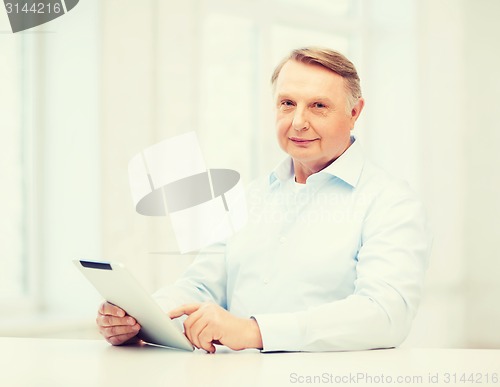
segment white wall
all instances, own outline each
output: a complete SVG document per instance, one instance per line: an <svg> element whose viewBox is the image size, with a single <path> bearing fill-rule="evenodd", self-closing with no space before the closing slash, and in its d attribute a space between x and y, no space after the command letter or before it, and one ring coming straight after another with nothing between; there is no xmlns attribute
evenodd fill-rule
<svg viewBox="0 0 500 387"><path fill-rule="evenodd" d="M421 151L422 147L420 127L419 102L419 82L418 43L419 35L417 31L419 20L417 16L417 2L410 0L374 0L363 3L365 7L363 51L361 82L366 103L362 116L362 127L357 130L371 159L391 173L408 181L415 190L421 190Z"/></svg>
<svg viewBox="0 0 500 387"><path fill-rule="evenodd" d="M498 149L500 142L500 132L498 114L498 106L500 99L500 78L498 70L500 66L500 51L496 41L500 33L500 2L494 0L466 1L464 11L467 16L464 28L464 57L466 80L466 89L464 110L466 114L464 125L463 142L463 165L465 201L464 221L462 227L465 259L464 268L467 274L465 280L466 308L467 313L465 321L467 345L496 348L500 348L500 335L498 331L500 324L500 253L498 249L500 238L500 153Z"/></svg>
<svg viewBox="0 0 500 387"><path fill-rule="evenodd" d="M494 41L500 32L497 20L500 15L500 3L495 1L441 0L418 2L418 40L419 44L418 81L418 119L422 145L421 151L422 191L434 232L434 246L428 274L426 293L408 345L500 348L500 336L497 332L500 321L500 287L498 279L500 272L500 259L494 243L500 236L499 218L500 208L498 203L500 180L497 168L500 163L500 157L496 149L499 138L495 107L500 91L500 78L496 70L500 62L500 53Z"/></svg>
<svg viewBox="0 0 500 387"><path fill-rule="evenodd" d="M464 288L465 264L463 228L465 198L463 166L464 161L463 146L466 113L463 108L466 91L465 84L463 35L465 13L461 2L441 0L437 1L422 1L418 3L418 58L416 116L421 145L418 156L420 160L423 198L428 212L434 236L433 249L428 273L426 293L413 332L414 336L409 339L411 344L430 346L466 346L466 335L464 319L466 314Z"/></svg>

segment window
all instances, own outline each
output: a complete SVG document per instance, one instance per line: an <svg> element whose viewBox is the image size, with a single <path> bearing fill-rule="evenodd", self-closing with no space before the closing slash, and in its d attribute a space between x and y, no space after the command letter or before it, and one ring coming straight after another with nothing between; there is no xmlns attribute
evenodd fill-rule
<svg viewBox="0 0 500 387"><path fill-rule="evenodd" d="M4 306L11 304L18 308L30 300L33 279L30 264L31 260L32 208L32 164L31 133L28 120L29 110L27 82L30 75L28 66L29 60L28 47L31 43L30 38L22 34L12 34L6 14L0 16L0 50L3 54L0 63L0 74L2 74L0 93L0 114L2 127L0 145L0 163L1 177L0 202L2 206L2 215L0 219L0 255L2 259L2 270L0 270L0 303Z"/></svg>
<svg viewBox="0 0 500 387"><path fill-rule="evenodd" d="M256 139L255 130L257 123L256 110L255 85L257 80L254 61L256 56L255 37L256 25L254 20L238 15L229 15L218 13L208 13L205 18L203 24L203 43L201 48L200 79L200 108L199 125L200 141L203 145L203 149L208 161L206 165L210 168L219 167L228 167L226 160L230 160L230 167L238 171L244 176L252 176L254 172L253 167L242 155L248 153L248 149L254 148ZM217 137L212 137L212 133L217 133Z"/></svg>
<svg viewBox="0 0 500 387"><path fill-rule="evenodd" d="M72 266L71 260L80 257L100 257L99 210L99 123L98 66L99 61L98 24L87 21L98 19L99 2L90 2L86 8L92 16L78 8L72 19L60 18L35 29L12 34L6 12L0 12L0 49L2 53L0 64L1 83L0 92L1 141L0 164L2 183L0 198L3 208L0 224L0 254L2 266L0 273L0 307L11 306L6 317L19 318L68 312L79 312L85 302L67 302L81 296L88 290L75 282L79 274Z"/></svg>

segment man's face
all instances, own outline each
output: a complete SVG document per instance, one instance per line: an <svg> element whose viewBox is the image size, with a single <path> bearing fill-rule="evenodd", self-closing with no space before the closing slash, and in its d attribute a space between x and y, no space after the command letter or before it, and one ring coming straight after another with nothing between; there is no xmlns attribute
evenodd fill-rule
<svg viewBox="0 0 500 387"><path fill-rule="evenodd" d="M304 168L313 172L321 170L342 154L350 146L350 132L363 106L362 98L349 113L346 112L347 94L342 77L318 65L310 65L290 60L282 68L275 84L276 124L278 141L281 148L293 158L295 167Z"/></svg>

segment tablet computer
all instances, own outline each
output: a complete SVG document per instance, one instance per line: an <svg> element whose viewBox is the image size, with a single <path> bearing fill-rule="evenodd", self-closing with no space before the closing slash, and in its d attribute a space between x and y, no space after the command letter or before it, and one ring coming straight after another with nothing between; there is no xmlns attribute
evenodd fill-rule
<svg viewBox="0 0 500 387"><path fill-rule="evenodd" d="M116 262L103 262L79 260L74 260L75 264L85 276L93 285L105 300L125 310L127 314L135 318L141 326L138 337L144 341L150 343L190 351L194 350L193 346L152 297L129 272L123 264Z"/></svg>

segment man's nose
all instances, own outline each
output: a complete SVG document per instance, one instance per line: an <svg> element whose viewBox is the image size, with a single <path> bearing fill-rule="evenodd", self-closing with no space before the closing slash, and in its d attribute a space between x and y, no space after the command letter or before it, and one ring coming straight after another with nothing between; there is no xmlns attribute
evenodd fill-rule
<svg viewBox="0 0 500 387"><path fill-rule="evenodd" d="M294 115L292 123L292 127L297 131L303 131L309 129L309 123L307 120L306 113L305 115L304 109L296 109Z"/></svg>

